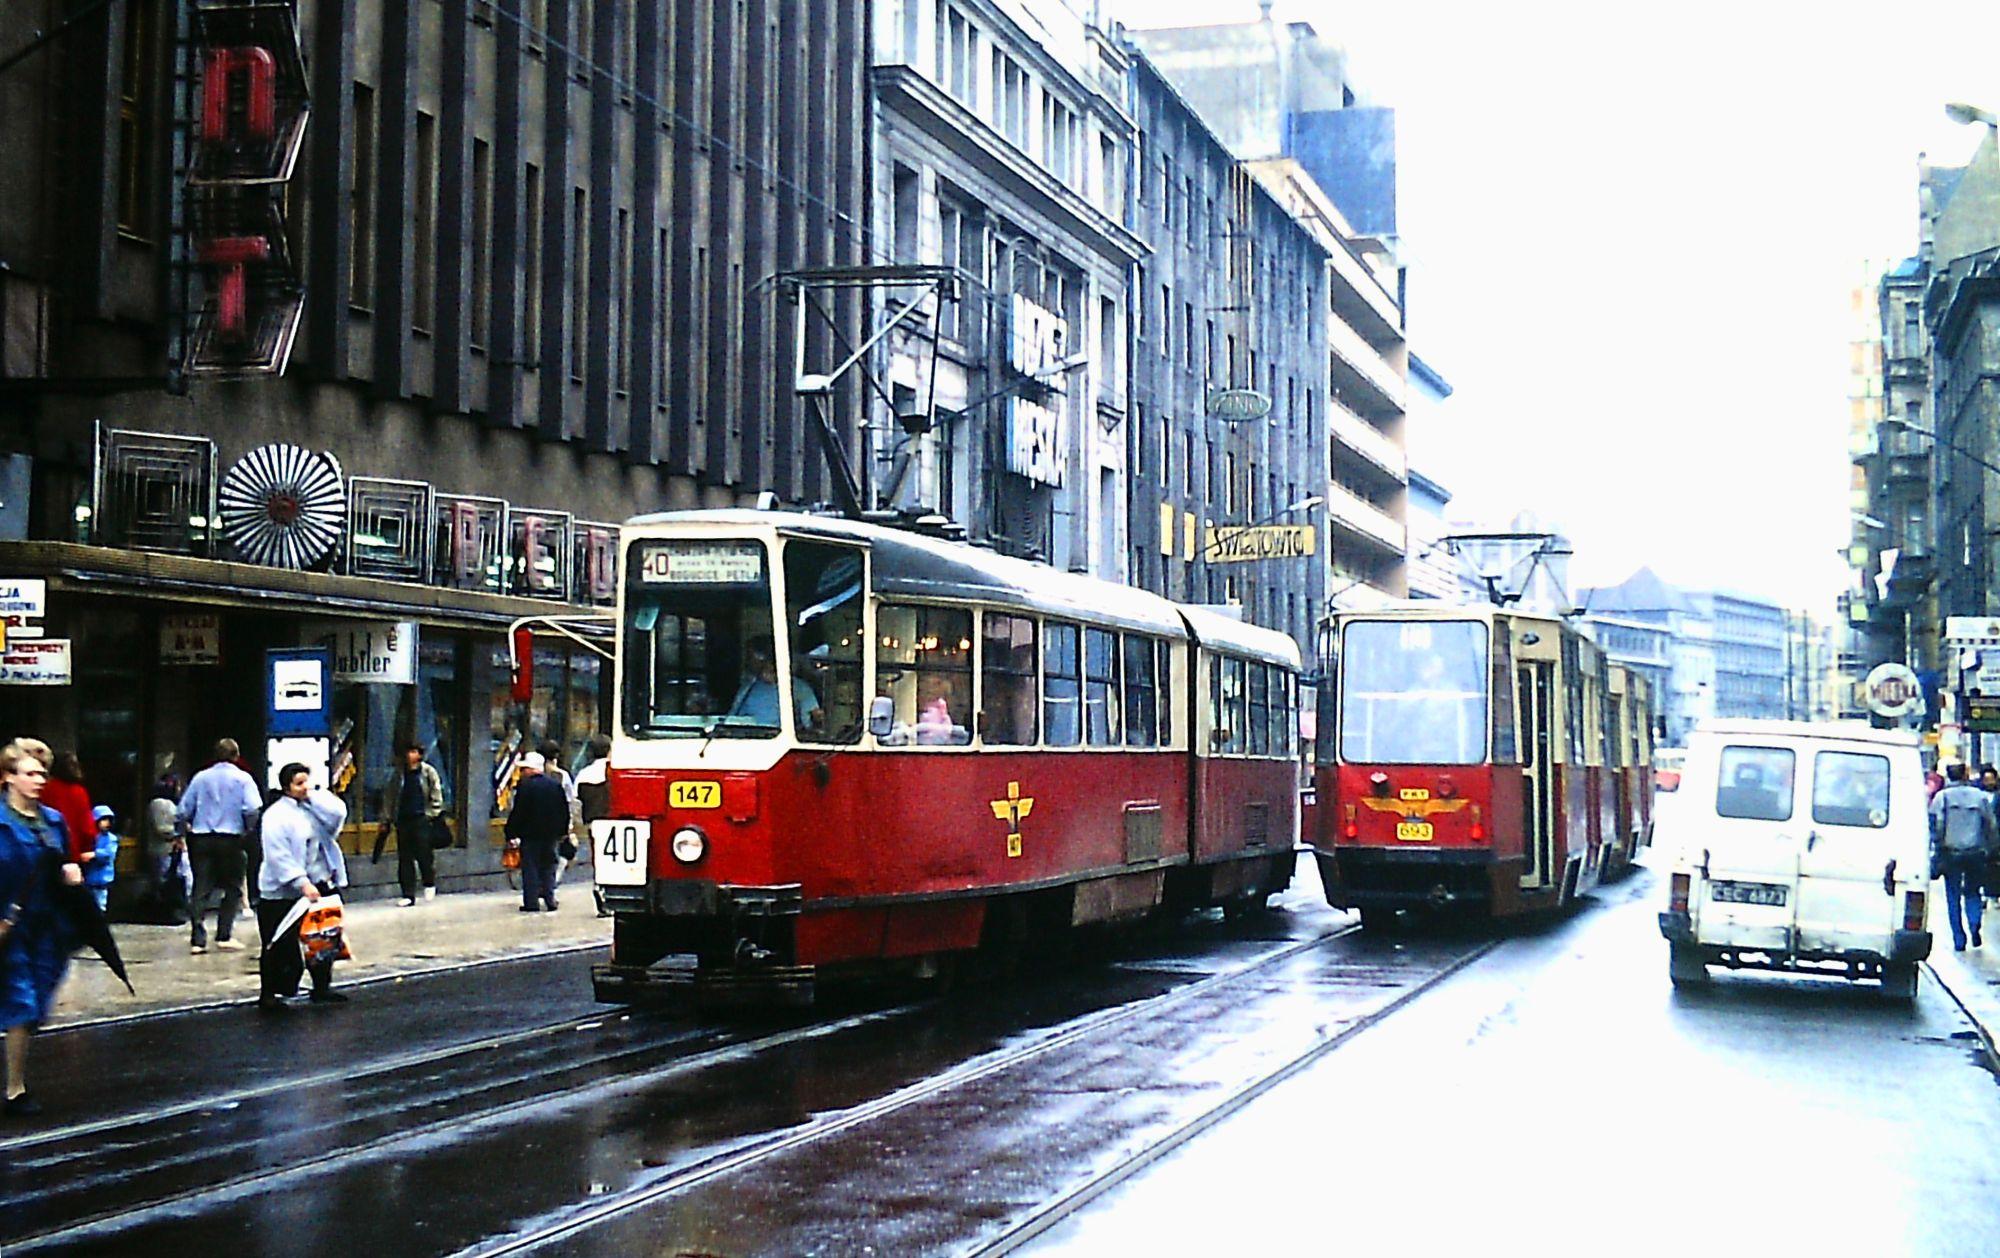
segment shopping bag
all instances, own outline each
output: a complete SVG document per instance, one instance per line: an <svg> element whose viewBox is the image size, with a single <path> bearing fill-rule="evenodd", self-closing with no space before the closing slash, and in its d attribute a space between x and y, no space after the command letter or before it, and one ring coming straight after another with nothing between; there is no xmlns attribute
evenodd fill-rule
<svg viewBox="0 0 2000 1258"><path fill-rule="evenodd" d="M520 848L515 845L508 845L502 849L500 860L500 867L504 870L517 870L521 867L522 859Z"/></svg>
<svg viewBox="0 0 2000 1258"><path fill-rule="evenodd" d="M299 935L303 963L310 967L316 963L352 959L343 924L343 905L340 895L326 895L308 905L300 920Z"/></svg>

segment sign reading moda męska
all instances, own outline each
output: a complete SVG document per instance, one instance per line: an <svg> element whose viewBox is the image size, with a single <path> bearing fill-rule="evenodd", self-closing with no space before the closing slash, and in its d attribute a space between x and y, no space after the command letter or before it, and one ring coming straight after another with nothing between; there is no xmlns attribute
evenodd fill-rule
<svg viewBox="0 0 2000 1258"><path fill-rule="evenodd" d="M1264 526L1211 526L1208 530L1208 542L1203 555L1210 563L1228 563L1313 556L1316 546L1316 527L1311 525L1268 525Z"/></svg>
<svg viewBox="0 0 2000 1258"><path fill-rule="evenodd" d="M72 663L71 640L41 638L10 642L4 651L0 651L0 685L64 686L72 681Z"/></svg>

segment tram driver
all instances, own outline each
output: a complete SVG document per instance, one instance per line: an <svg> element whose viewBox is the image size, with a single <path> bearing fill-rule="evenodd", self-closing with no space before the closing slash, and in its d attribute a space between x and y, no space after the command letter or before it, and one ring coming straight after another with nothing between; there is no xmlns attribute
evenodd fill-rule
<svg viewBox="0 0 2000 1258"><path fill-rule="evenodd" d="M779 695L774 643L769 635L758 635L749 639L745 646L745 676L726 714L743 718L748 722L775 728L780 724ZM801 734L819 729L822 715L821 705L811 686L803 679L794 677L791 684L795 722Z"/></svg>

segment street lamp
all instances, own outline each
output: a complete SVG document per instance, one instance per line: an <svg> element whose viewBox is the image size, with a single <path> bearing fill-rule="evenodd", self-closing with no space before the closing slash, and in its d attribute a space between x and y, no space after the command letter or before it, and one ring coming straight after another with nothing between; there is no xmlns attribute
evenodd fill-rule
<svg viewBox="0 0 2000 1258"><path fill-rule="evenodd" d="M1906 430L1929 439L1993 473L2000 474L2000 467L1939 434L1935 430L1924 427L1897 416L1889 415L1879 421L1881 426Z"/></svg>
<svg viewBox="0 0 2000 1258"><path fill-rule="evenodd" d="M1978 123L1993 127L2000 127L2000 117L1989 111L1963 102L1950 102L1945 105L1946 116L1952 121L1962 125Z"/></svg>

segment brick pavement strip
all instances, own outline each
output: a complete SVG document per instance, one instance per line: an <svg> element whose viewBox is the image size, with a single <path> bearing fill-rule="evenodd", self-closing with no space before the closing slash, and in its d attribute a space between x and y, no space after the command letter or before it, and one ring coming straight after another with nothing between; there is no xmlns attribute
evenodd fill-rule
<svg viewBox="0 0 2000 1258"><path fill-rule="evenodd" d="M458 892L406 909L392 899L364 901L345 910L355 959L336 968L336 986L424 974L478 963L609 945L611 921L597 917L589 880L564 879L557 913L519 913L519 891ZM254 915L239 918L234 932L247 946L239 952L211 949L203 956L189 953L189 927L115 924L113 929L137 995L130 995L92 954L79 954L71 967L50 1025L53 1030L120 1018L253 1000L257 993L258 938Z"/></svg>

